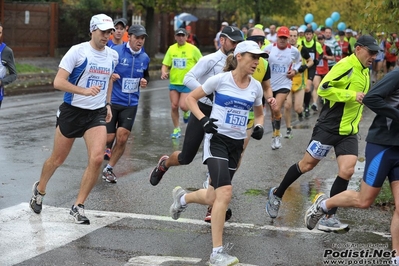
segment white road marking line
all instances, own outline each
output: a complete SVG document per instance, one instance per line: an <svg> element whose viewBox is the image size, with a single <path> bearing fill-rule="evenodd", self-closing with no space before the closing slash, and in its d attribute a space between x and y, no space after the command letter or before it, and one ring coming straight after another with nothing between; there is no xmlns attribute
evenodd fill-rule
<svg viewBox="0 0 399 266"><path fill-rule="evenodd" d="M90 217L92 225L81 225L75 224L69 214L69 209L65 208L57 208L43 205L43 212L39 215L32 212L29 207L28 203L22 203L15 206L0 210L0 250L2 250L2 256L0 256L0 265L13 265L24 261L41 254L67 244L111 223L121 219L114 216L108 215L101 218L95 217Z"/></svg>
<svg viewBox="0 0 399 266"><path fill-rule="evenodd" d="M2 250L2 256L0 256L0 265L11 265L19 263L36 256L67 244L98 229L106 226L123 218L174 222L205 226L209 226L203 220L199 220L182 218L176 221L169 217L152 215L128 213L90 210L84 210L90 219L92 225L81 225L75 224L69 215L69 208L60 208L44 205L42 213L39 215L33 213L30 209L28 203L21 203L21 204L0 210L0 250ZM266 225L261 226L248 223L228 223L224 224L226 228L237 228L257 230L265 230L300 233L321 234L325 233L318 230L309 230L305 228L281 227ZM367 232L390 238L389 234L381 232Z"/></svg>

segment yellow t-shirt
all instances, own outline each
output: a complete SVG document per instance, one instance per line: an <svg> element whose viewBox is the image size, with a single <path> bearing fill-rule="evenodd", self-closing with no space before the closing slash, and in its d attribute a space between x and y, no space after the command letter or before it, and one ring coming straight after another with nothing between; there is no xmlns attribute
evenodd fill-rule
<svg viewBox="0 0 399 266"><path fill-rule="evenodd" d="M297 73L293 78L292 80L292 84L291 91L294 93L305 88L306 87L306 83L308 71L307 68L305 71L301 73ZM301 53L302 45L300 45L297 47L300 53ZM302 64L306 64L306 61L303 57L302 60Z"/></svg>
<svg viewBox="0 0 399 266"><path fill-rule="evenodd" d="M176 43L170 46L166 53L164 58L162 64L168 66L170 69L169 77L170 81L170 84L177 85L183 85L183 81L186 74L198 61L202 56L200 50L195 46L191 44L186 42L184 45L180 46Z"/></svg>

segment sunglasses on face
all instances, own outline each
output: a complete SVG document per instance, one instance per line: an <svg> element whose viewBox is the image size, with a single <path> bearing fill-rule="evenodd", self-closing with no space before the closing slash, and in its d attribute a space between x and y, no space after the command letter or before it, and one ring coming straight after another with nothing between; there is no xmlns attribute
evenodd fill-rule
<svg viewBox="0 0 399 266"><path fill-rule="evenodd" d="M363 46L361 47L368 51L368 53L370 56L374 56L378 54L380 52L376 51L372 51L367 48L368 47Z"/></svg>
<svg viewBox="0 0 399 266"><path fill-rule="evenodd" d="M246 40L251 40L256 42L257 43L262 43L263 45L265 38L264 36L251 36L246 38L248 39Z"/></svg>

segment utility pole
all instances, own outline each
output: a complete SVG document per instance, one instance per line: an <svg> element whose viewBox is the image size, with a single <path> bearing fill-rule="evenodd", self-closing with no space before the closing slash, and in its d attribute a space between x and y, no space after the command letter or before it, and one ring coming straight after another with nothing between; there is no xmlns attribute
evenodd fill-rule
<svg viewBox="0 0 399 266"><path fill-rule="evenodd" d="M127 16L127 1L125 0L123 0L123 12L122 17L126 19L128 19Z"/></svg>

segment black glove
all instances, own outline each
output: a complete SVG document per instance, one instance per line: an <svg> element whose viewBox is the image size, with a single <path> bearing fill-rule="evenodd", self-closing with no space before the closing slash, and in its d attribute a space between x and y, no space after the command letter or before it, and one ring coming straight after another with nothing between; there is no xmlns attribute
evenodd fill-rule
<svg viewBox="0 0 399 266"><path fill-rule="evenodd" d="M264 133L264 129L262 125L259 124L255 125L255 126L251 135L251 137L257 140L263 139L262 138Z"/></svg>
<svg viewBox="0 0 399 266"><path fill-rule="evenodd" d="M218 126L213 123L219 120L212 118L210 118L205 116L199 121L202 123L204 131L207 133L217 133L217 130Z"/></svg>
<svg viewBox="0 0 399 266"><path fill-rule="evenodd" d="M308 66L305 64L303 65L301 65L298 70L299 73L303 73L307 68L308 70Z"/></svg>
<svg viewBox="0 0 399 266"><path fill-rule="evenodd" d="M319 60L318 59L314 59L314 63L313 66L317 66L319 64Z"/></svg>

